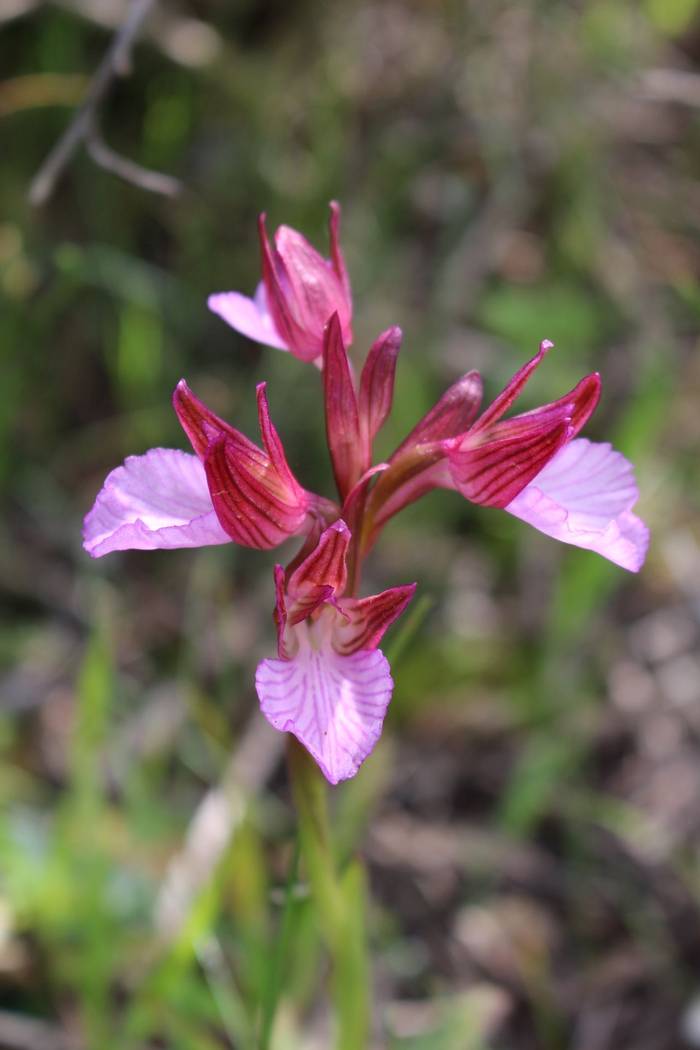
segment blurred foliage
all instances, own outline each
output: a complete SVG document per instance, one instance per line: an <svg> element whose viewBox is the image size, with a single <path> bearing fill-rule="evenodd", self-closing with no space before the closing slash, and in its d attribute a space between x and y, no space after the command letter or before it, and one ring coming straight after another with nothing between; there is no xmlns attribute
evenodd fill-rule
<svg viewBox="0 0 700 1050"><path fill-rule="evenodd" d="M644 574L633 579L587 552L561 548L517 522L439 492L392 524L368 567L367 590L416 578L422 602L392 636L397 687L383 741L356 780L334 793L338 857L365 856L371 884L376 1046L396 1049L669 1050L700 1045L691 1009L698 993L700 898L700 636L698 175L700 30L697 0L432 2L162 3L100 113L104 138L126 157L181 178L187 190L174 200L154 196L99 169L81 151L41 210L27 204L29 181L63 129L110 40L104 4L64 2L2 12L0 287L1 682L0 766L0 1044L29 1047L26 1019L44 1020L47 1047L109 1050L328 1046L320 984L327 982L317 921L293 862L294 823L283 772L274 756L254 791L233 776L257 716L251 671L273 644L271 555L227 549L117 555L93 565L80 549L80 521L106 473L127 455L155 445L186 447L168 399L181 374L220 413L255 435L254 383L267 378L273 416L305 485L329 491L318 376L288 356L249 344L205 310L208 292L253 288L258 278L255 214L297 227L324 246L328 199L339 198L355 299L357 360L380 329L397 322L405 331L394 415L379 443L383 455L459 373L479 367L491 396L546 336L558 344L523 396L524 408L558 396L591 368L603 373L605 398L589 432L634 458L654 541ZM209 812L221 836L201 858L187 853L197 821ZM169 914L163 898L183 869L194 880L183 911Z"/></svg>

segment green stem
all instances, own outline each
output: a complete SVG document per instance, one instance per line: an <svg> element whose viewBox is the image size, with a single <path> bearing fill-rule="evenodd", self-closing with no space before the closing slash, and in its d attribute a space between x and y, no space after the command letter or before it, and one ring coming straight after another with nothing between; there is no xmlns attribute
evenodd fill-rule
<svg viewBox="0 0 700 1050"><path fill-rule="evenodd" d="M269 1050L281 987L283 982L283 972L288 960L289 948L292 934L295 890L298 878L299 856L299 842L297 842L288 875L278 941L276 951L268 971L268 980L263 1002L259 1050Z"/></svg>
<svg viewBox="0 0 700 1050"><path fill-rule="evenodd" d="M338 1027L337 1050L362 1050L366 1047L369 1022L368 964L366 946L362 883L356 869L349 872L347 879L339 879L332 848L329 828L326 783L315 762L292 734L288 736L288 765L294 800L298 812L300 846L322 930L333 963L333 996Z"/></svg>

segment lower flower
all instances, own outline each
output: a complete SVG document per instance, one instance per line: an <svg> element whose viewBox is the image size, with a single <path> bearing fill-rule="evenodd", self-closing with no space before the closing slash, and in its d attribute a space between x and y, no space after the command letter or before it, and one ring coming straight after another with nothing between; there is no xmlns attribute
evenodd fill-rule
<svg viewBox="0 0 700 1050"><path fill-rule="evenodd" d="M403 611L415 592L415 584L401 586L361 599L342 596L346 583L346 558L352 536L344 521L338 520L322 532L313 550L291 572L278 565L275 572L277 598L275 616L278 632L278 659L263 659L256 671L256 687L263 714L275 729L294 734L316 761L327 779L333 784L353 776L378 741L393 689L389 663L378 647L384 633Z"/></svg>
<svg viewBox="0 0 700 1050"><path fill-rule="evenodd" d="M298 642L297 652L292 659L265 659L259 664L256 674L256 686L262 712L275 729L294 734L317 762L327 780L332 784L354 776L379 739L393 689L389 663L380 650L361 650L345 656L335 651L332 642L332 618L340 616L335 610L327 609L316 623L303 623L293 628Z"/></svg>

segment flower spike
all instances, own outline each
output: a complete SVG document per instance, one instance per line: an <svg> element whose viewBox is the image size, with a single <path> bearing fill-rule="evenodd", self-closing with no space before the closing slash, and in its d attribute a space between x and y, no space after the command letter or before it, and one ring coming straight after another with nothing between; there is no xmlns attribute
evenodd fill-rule
<svg viewBox="0 0 700 1050"><path fill-rule="evenodd" d="M235 541L251 548L272 549L294 535L304 538L291 562L274 568L277 659L263 659L256 670L256 687L263 714L276 729L296 735L332 785L353 776L378 740L393 689L390 667L378 645L413 597L415 584L394 587L367 597L356 597L363 560L389 518L436 487L455 490L475 504L500 508L559 541L594 551L629 571L639 571L646 553L650 533L633 511L638 495L632 465L608 444L596 444L578 436L600 401L599 374L588 375L561 398L529 411L508 415L529 380L554 345L547 339L483 411L481 375L468 371L443 394L384 463L373 463L373 442L391 411L402 331L394 325L372 344L357 383L347 351L353 335L351 288L340 244L340 207L330 203L329 258L324 259L298 231L282 225L269 240L263 213L258 222L263 277L252 299L233 292L210 296L209 307L238 331L262 343L283 349L322 369L327 444L340 499L334 503L304 489L293 473L270 415L264 382L256 388L260 445L217 416L181 381L174 392L172 404L196 454L156 448L112 470L84 523L84 547L94 558L114 550L197 546Z"/></svg>

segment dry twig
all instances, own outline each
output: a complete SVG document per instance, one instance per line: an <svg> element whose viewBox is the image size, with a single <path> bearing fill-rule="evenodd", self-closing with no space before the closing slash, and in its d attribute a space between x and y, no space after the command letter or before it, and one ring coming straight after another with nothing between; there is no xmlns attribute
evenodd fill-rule
<svg viewBox="0 0 700 1050"><path fill-rule="evenodd" d="M98 108L116 76L123 76L129 73L131 50L142 25L153 6L154 0L133 0L128 14L91 81L85 99L66 130L49 154L32 181L29 191L29 200L34 205L41 205L48 200L58 180L80 144L84 142L92 159L101 167L144 189L172 196L180 191L182 185L173 177L145 169L112 151L102 140L97 129L97 114Z"/></svg>

